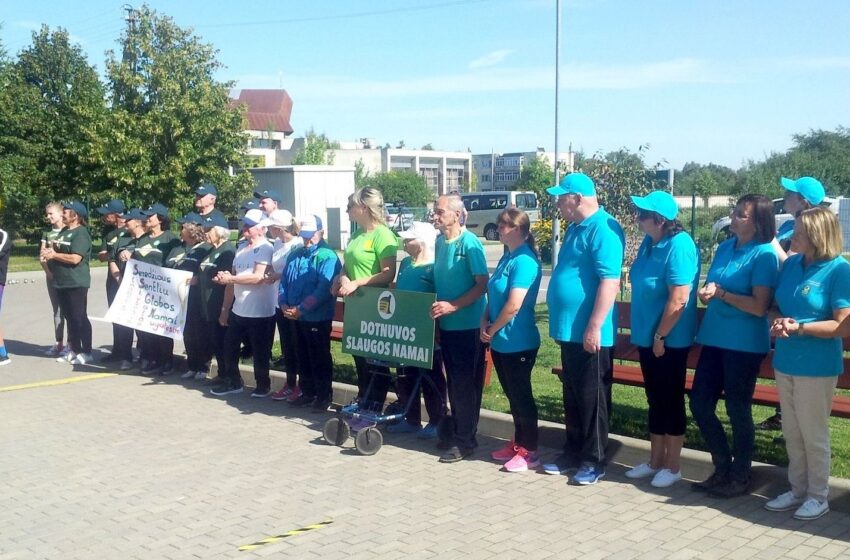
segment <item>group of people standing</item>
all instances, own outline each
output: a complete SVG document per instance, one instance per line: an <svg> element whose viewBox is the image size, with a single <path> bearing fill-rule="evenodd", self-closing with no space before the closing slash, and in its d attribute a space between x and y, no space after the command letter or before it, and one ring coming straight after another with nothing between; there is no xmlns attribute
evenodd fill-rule
<svg viewBox="0 0 850 560"><path fill-rule="evenodd" d="M423 428L418 405L392 431L439 439L440 462L458 462L474 453L483 386L485 345L489 345L497 375L508 399L515 426L514 438L491 456L512 473L538 467L538 415L530 379L541 341L534 312L543 273L526 213L513 207L502 211L497 228L506 252L490 275L481 241L463 226L464 207L459 195L440 196L435 203L432 223L417 222L400 236L407 255L396 272L399 239L384 223L384 200L377 189L363 188L350 195L347 210L357 229L341 258L323 240L323 226L318 215L295 220L271 191L258 192L241 220L241 241L233 247L223 214L214 209L215 186L203 185L196 192L196 211L183 217L180 236L171 235L165 206L126 210L118 200L97 209L115 229L105 237L100 258L109 262L108 297L112 300L129 258L193 272L185 333L188 367L183 377L206 377L209 360L217 359L219 376L211 393L224 396L244 390L238 367L242 346L251 348L256 386L251 397L267 397L324 412L332 400L330 335L337 297L345 298L364 286L385 287L396 281L397 289L436 293L430 316L438 322L434 369L402 369L397 388L403 399L420 399L411 380L420 374L429 421ZM752 397L758 371L775 338L774 366L781 400L783 430L788 450L790 491L766 503L767 510L795 509L795 517L810 520L828 512L829 438L827 424L835 381L843 371L842 336L850 335L850 266L841 255L842 237L835 214L819 206L825 190L815 178L782 179L788 210L796 210L796 219L777 234L771 200L757 194L740 197L731 215L731 238L719 245L702 287L699 249L677 219L678 207L669 193L658 191L633 198L636 222L645 236L631 265L631 340L638 348L649 406L650 458L626 473L627 478L651 478L652 486L667 487L682 479L680 459L687 424L685 386L688 353L695 342L702 346L690 396L690 409L712 456L715 472L693 489L728 498L748 492L754 443ZM568 474L580 485L592 485L605 476L617 316L625 241L621 224L600 205L592 178L573 172L549 190L568 226L547 293L549 335L560 345L566 437L563 453L541 467L549 474ZM41 252L55 313L56 344L49 352L62 360L82 364L91 362L91 327L85 314L90 246L84 206L73 202L46 208L51 226ZM355 356L360 405L377 409L385 402L390 377L382 367ZM138 332L143 374L168 373L172 367L173 341ZM275 327L279 330L287 378L285 386L272 395L269 370ZM116 324L112 355L122 370L132 368L132 331ZM731 445L715 412L722 394L733 430ZM62 320L68 326L68 353L63 353ZM701 323L697 322L697 300L707 306Z"/></svg>

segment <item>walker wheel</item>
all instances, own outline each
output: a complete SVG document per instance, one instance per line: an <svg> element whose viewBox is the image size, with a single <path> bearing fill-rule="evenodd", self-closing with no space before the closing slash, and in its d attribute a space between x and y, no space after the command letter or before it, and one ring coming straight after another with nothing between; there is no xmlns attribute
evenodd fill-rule
<svg viewBox="0 0 850 560"><path fill-rule="evenodd" d="M363 455L370 456L376 454L382 446L383 438L381 431L373 427L368 427L357 432L355 438L355 446L358 452Z"/></svg>
<svg viewBox="0 0 850 560"><path fill-rule="evenodd" d="M351 434L351 431L349 425L339 417L334 417L327 420L323 427L323 438L329 445L341 446L347 441Z"/></svg>

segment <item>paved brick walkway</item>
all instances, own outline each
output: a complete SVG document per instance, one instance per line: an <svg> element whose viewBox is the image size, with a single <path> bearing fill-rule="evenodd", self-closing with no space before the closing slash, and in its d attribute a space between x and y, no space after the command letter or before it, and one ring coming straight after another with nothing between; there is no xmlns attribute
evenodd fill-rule
<svg viewBox="0 0 850 560"><path fill-rule="evenodd" d="M794 521L789 513L771 513L762 509L763 500L753 497L717 502L691 492L685 483L663 492L625 480L622 466L612 465L607 479L592 487L568 486L566 479L533 473L507 474L483 458L500 443L487 437L478 458L450 466L437 463L436 449L405 436L387 436L384 448L372 458L322 443L319 429L326 416L307 413L291 416L285 404L238 395L223 400L208 396L200 382L156 381L137 376L122 375L74 383L0 392L0 559L154 559L271 557L304 559L363 558L648 558L846 558L850 553L850 515L836 511L810 524ZM15 353L12 365L0 369L0 388L105 371L94 367L72 369L36 355L50 342L47 303L38 299L44 284L7 291L0 320ZM246 551L237 548L327 519L329 525ZM107 341L106 326L96 324L96 340Z"/></svg>

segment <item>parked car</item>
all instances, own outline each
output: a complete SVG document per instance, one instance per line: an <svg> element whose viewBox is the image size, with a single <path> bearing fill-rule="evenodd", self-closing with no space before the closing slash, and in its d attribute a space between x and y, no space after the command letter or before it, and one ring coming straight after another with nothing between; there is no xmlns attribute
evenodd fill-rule
<svg viewBox="0 0 850 560"><path fill-rule="evenodd" d="M714 223L711 230L712 238L717 240L720 235L718 242L729 237L729 227L731 220L730 216L725 216ZM794 218L792 215L784 211L784 198L773 199L774 211L777 229L785 222ZM838 214L840 205L837 203L839 199L826 196L820 206L829 207L834 213Z"/></svg>
<svg viewBox="0 0 850 560"><path fill-rule="evenodd" d="M466 227L470 231L489 240L498 240L497 222L498 216L505 208L516 207L525 211L529 216L530 221L534 223L540 219L540 213L538 201L535 193L520 191L488 191L486 192L462 193L461 197L467 211Z"/></svg>
<svg viewBox="0 0 850 560"><path fill-rule="evenodd" d="M384 205L385 215L385 221L388 227L396 232L406 230L411 226L414 220L414 214L412 210L407 208L405 205L387 204Z"/></svg>

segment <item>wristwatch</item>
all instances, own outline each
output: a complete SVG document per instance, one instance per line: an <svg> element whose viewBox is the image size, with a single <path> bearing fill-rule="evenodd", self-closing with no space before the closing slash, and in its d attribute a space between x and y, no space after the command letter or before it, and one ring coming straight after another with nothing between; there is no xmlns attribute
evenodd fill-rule
<svg viewBox="0 0 850 560"><path fill-rule="evenodd" d="M666 337L661 335L657 332L656 332L653 337L654 341L663 341Z"/></svg>

